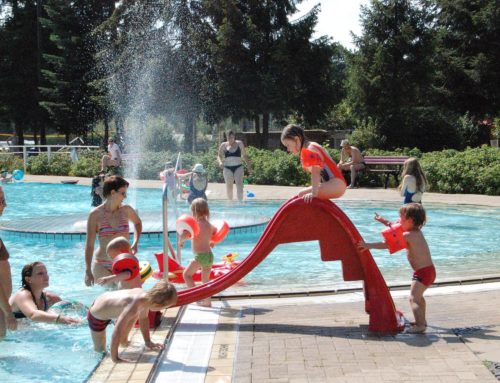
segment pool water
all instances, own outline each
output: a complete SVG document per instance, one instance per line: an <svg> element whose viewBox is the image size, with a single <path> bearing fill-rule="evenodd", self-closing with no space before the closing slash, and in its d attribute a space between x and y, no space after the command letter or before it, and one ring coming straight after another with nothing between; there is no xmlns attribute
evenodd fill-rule
<svg viewBox="0 0 500 383"><path fill-rule="evenodd" d="M0 344L0 382L83 382L102 356L94 352L87 325L73 327L44 324L23 323L18 331L10 333ZM500 209L471 206L455 206L426 204L428 223L423 230L429 244L438 275L437 280L460 279L490 274L500 269L500 247L497 240ZM262 292L306 291L360 286L360 282L343 282L340 262L321 262L317 242L280 245L251 273L245 277L243 284L228 289L224 294ZM51 278L49 290L57 293L64 299L74 299L88 305L105 289L99 286L89 288L84 285L84 240L57 240L28 238L0 232L10 253L14 290L20 286L20 272L24 264L37 260L45 262ZM38 216L55 216L88 212L90 208L90 187L76 185L20 184L3 185L8 204L1 221ZM398 204L371 202L338 201L338 205L345 211L366 241L380 241L383 226L372 219L375 211L391 220L397 219ZM388 284L410 283L411 271L403 251L390 256L387 251L377 250L371 252ZM247 216L258 215L271 217L279 207L280 203L251 200L242 204L217 201L210 201L211 212L220 213L229 212ZM250 252L258 240L260 233L248 233L241 235L229 235L225 241L213 248L217 259L230 252L238 252L241 260ZM136 201L128 201L141 212L161 211L161 189L138 189L136 193ZM143 237L139 245L139 259L151 262L153 269L157 268L153 253L163 250L161 240ZM187 264L193 255L187 246L182 253L183 265ZM188 206L182 203L178 206L181 212L188 212ZM151 277L145 284L149 288L155 280ZM109 342L112 326L108 327Z"/></svg>

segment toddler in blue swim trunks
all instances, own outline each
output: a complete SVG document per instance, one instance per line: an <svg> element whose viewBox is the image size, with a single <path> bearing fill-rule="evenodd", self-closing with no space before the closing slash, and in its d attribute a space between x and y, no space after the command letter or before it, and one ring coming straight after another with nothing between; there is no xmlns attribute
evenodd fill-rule
<svg viewBox="0 0 500 383"><path fill-rule="evenodd" d="M217 230L209 221L209 209L207 201L202 198L197 198L192 201L191 208L192 214L196 221L199 227L199 233L192 240L192 250L195 257L189 264L184 271L183 276L186 283L187 287L194 287L193 275L201 268L201 279L203 283L209 282L213 261L213 255L210 242L213 235ZM188 231L184 231L181 236L180 241L182 247L185 240L189 238L190 234ZM211 300L209 298L199 303L206 307L211 307Z"/></svg>

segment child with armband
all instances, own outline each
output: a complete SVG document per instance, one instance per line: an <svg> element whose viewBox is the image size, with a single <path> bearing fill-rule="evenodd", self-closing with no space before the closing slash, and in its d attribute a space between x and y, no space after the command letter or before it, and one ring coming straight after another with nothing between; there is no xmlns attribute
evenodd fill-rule
<svg viewBox="0 0 500 383"><path fill-rule="evenodd" d="M125 289L140 287L142 285L139 273L134 276L132 270L126 269L115 274L97 279L97 283L100 285L119 284L120 288ZM127 258L133 264L136 260L131 251L131 246L128 240L124 237L120 236L120 237L115 238L109 242L106 248L106 253L113 261L113 265L117 265L115 263L120 255L124 256L121 258ZM112 269L116 271L116 266ZM137 263L137 269L139 266L137 261Z"/></svg>
<svg viewBox="0 0 500 383"><path fill-rule="evenodd" d="M300 125L290 124L283 129L281 136L281 142L286 147L288 152L300 156L302 166L307 172L311 173L311 186L300 191L298 195L303 197L304 201L308 203L314 198L326 199L339 198L345 193L346 187L346 183L341 172L333 160L322 146L314 142L307 140L304 134L304 130Z"/></svg>
<svg viewBox="0 0 500 383"><path fill-rule="evenodd" d="M422 333L426 331L427 324L426 317L426 302L423 295L426 290L434 281L436 277L436 272L427 242L421 230L426 221L426 216L425 211L421 204L415 203L411 203L401 206L399 212L400 216L399 223L402 227L404 240L407 250L407 258L414 272L413 274L410 295L410 304L415 320L412 328L407 332L412 333ZM373 249L384 249L389 248L389 244L385 242L367 243L361 240L358 244L358 250ZM377 215L375 219L387 225L391 225L388 221Z"/></svg>
<svg viewBox="0 0 500 383"><path fill-rule="evenodd" d="M193 275L201 268L201 279L204 284L209 281L212 266L214 259L211 247L212 246L211 239L218 229L209 222L209 209L207 201L202 198L197 198L192 201L191 208L192 214L199 228L199 232L196 236L185 229L180 236L180 245L183 246L185 239L192 239L192 250L195 257L189 264L184 271L183 276L186 283L187 287L194 287ZM202 306L211 307L211 299L208 298L198 303Z"/></svg>
<svg viewBox="0 0 500 383"><path fill-rule="evenodd" d="M169 307L175 304L177 300L177 293L175 287L164 279L158 282L147 292L140 288L135 288L131 289L106 292L97 297L87 313L88 322L94 346L95 351L103 353L106 349L106 328L112 320L117 319L112 334L110 349L111 358L113 362L134 362L119 357L118 351L120 343L133 325L138 319L140 328L146 347L153 350L162 350L163 344L153 342L150 337L148 313L151 311L160 311Z"/></svg>

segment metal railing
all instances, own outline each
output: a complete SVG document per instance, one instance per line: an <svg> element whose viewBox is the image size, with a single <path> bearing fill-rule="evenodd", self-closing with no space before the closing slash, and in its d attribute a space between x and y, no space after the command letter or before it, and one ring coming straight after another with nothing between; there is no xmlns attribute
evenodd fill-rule
<svg viewBox="0 0 500 383"><path fill-rule="evenodd" d="M100 149L100 146L90 145L8 145L1 148L5 150L0 153L5 154L22 155L23 159L23 169L26 174L27 163L28 155L36 155L42 153L46 153L50 164L52 154L55 153L59 154L62 153L66 153L72 156L77 155L79 150L91 150ZM46 149L46 151L41 151L42 147Z"/></svg>

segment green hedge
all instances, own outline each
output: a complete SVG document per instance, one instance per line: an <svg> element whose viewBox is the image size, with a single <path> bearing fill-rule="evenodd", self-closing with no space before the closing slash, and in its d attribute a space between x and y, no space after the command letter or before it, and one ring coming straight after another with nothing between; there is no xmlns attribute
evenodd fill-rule
<svg viewBox="0 0 500 383"><path fill-rule="evenodd" d="M477 148L468 148L464 151L448 150L436 152L423 153L419 150L406 148L393 151L386 151L375 149L365 150L364 155L405 155L418 157L430 183L430 191L445 193L466 193L500 195L500 149L484 146ZM298 158L280 150L263 150L250 147L246 149L252 162L253 172L246 177L250 183L257 184L294 186L309 184L310 176L301 169ZM68 155L53 154L50 165L46 154L30 157L27 170L32 174L44 174L82 176L91 177L100 169L100 159L103 153L95 151L81 154L79 160L73 163ZM195 163L202 163L207 171L207 176L211 182L223 182L222 172L216 161L217 147L214 146L204 153L182 155L182 168L190 170ZM163 170L166 161L175 161L178 155L173 152L160 152L158 153L145 153L137 165L139 179L158 179L158 173ZM22 159L9 155L0 155L0 166L11 170L22 167ZM361 186L382 186L383 176L365 172L360 180ZM339 160L339 150L327 148L335 162Z"/></svg>

